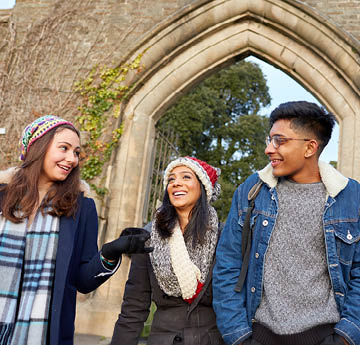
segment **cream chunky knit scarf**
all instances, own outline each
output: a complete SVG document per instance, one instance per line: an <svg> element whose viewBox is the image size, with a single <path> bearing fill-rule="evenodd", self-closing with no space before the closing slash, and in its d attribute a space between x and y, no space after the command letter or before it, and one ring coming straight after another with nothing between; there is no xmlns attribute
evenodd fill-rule
<svg viewBox="0 0 360 345"><path fill-rule="evenodd" d="M209 205L209 230L206 232L203 245L198 243L193 249L191 237L185 244L184 238L178 223L176 225L170 238L162 239L156 227L156 221L152 223L151 237L148 244L155 249L149 254L154 273L161 289L168 295L185 299L189 299L195 294L198 282L204 283L208 275L214 257L218 236L218 218L215 209Z"/></svg>

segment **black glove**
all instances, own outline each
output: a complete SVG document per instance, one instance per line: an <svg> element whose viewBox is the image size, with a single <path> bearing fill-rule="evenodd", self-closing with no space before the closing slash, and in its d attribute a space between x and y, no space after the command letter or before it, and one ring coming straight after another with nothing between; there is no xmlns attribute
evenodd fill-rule
<svg viewBox="0 0 360 345"><path fill-rule="evenodd" d="M117 260L122 254L143 253L149 253L154 249L151 247L144 247L145 243L150 237L150 232L142 228L125 228L122 232L119 238L111 242L104 244L101 251L102 255L105 259L112 260Z"/></svg>

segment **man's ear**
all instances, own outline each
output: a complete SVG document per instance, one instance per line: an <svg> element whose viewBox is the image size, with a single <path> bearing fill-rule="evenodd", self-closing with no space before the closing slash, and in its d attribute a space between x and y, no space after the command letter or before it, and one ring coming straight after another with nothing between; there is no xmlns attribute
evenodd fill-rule
<svg viewBox="0 0 360 345"><path fill-rule="evenodd" d="M305 153L305 158L308 158L313 156L317 154L319 150L319 145L317 141L318 140L312 139L307 143L307 147Z"/></svg>

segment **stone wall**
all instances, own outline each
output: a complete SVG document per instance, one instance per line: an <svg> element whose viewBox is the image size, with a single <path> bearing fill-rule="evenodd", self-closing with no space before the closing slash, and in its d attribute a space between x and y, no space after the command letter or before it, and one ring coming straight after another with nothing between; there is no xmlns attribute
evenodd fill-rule
<svg viewBox="0 0 360 345"><path fill-rule="evenodd" d="M85 77L95 64L115 66L125 59L148 32L188 3L189 1L180 0L174 1L126 0L84 0L80 1L70 0L17 0L13 11L0 11L0 126L7 129L6 137L18 137L21 129L31 120L40 114L53 113L71 119L76 118L79 98L73 91L75 82ZM4 167L15 164L17 159L15 141L7 141L6 146L0 145L0 154L7 158L3 163ZM6 139L0 136L0 144Z"/></svg>
<svg viewBox="0 0 360 345"><path fill-rule="evenodd" d="M194 8L210 1L202 0L133 0L129 1L123 0L17 0L14 9L0 11L0 126L7 129L7 137L17 137L24 125L39 114L54 113L72 119L77 115L78 95L73 94L74 82L84 77L95 64L117 65L127 57L144 38L154 34L157 29L185 8ZM303 2L356 39L360 40L360 2L348 0L307 0ZM6 159L3 163L4 167L15 164L17 157L15 144L12 140L12 145L1 146L0 152ZM0 143L4 143L4 137L0 137Z"/></svg>
<svg viewBox="0 0 360 345"><path fill-rule="evenodd" d="M155 123L166 107L183 93L223 64L232 62L235 56L245 56L250 51L278 66L300 81L331 109L343 114L344 161L350 161L347 175L351 176L360 158L360 152L353 137L360 131L358 85L359 57L359 31L356 22L360 12L360 3L356 1L233 0L166 0L18 0L12 11L0 11L0 127L7 128L7 134L0 137L1 168L15 163L17 155L17 140L24 125L39 114L52 113L74 120L81 97L74 92L74 82L86 76L95 64L115 66L147 47L147 52L144 56L145 68L141 75L133 78L138 81L136 93L124 107L124 132L119 149L110 169L111 190L107 207L99 208L102 228L101 239L113 240L125 226L140 225ZM118 274L88 297L80 297L78 305L77 331L106 335L111 334L114 321L120 308L129 262L125 259ZM339 34L339 30L348 32L348 36ZM328 48L333 43L334 49Z"/></svg>
<svg viewBox="0 0 360 345"><path fill-rule="evenodd" d="M358 40L360 40L360 2L356 0L305 0L303 2L323 15L328 16L334 24L340 27L345 31L353 36Z"/></svg>

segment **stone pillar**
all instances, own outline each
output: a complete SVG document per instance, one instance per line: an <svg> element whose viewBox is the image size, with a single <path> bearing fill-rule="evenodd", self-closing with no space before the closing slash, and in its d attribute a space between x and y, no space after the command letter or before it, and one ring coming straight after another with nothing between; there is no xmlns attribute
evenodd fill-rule
<svg viewBox="0 0 360 345"><path fill-rule="evenodd" d="M110 183L110 200L105 239L105 243L117 238L125 227L132 226L142 226L143 213L147 179L148 175L155 132L154 121L143 113L129 114L125 120L125 126L116 159L113 168L114 173ZM87 297L79 297L77 305L76 332L108 336L112 335L114 323L120 311L124 288L128 275L130 260L124 256L118 272L108 281Z"/></svg>

